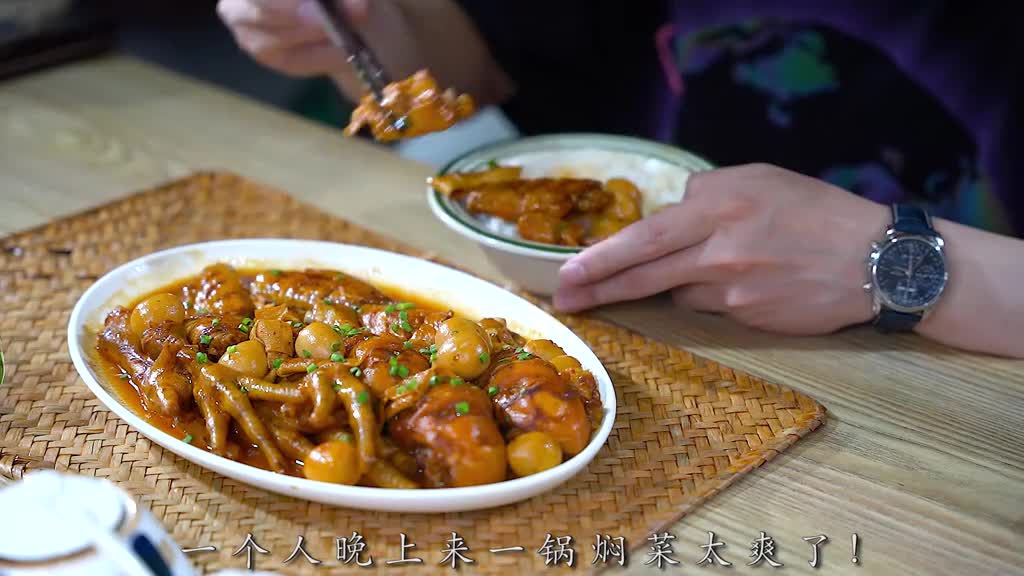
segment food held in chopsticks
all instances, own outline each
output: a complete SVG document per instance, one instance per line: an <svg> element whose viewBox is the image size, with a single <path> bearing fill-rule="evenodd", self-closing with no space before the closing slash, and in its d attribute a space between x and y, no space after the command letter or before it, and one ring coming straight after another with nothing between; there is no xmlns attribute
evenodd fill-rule
<svg viewBox="0 0 1024 576"><path fill-rule="evenodd" d="M421 70L409 78L389 84L383 88L380 99L373 93L366 94L352 114L350 122L345 131L346 135L353 136L367 126L377 141L393 141L446 130L461 120L473 114L476 108L470 95L458 94L452 89L442 90L426 70Z"/></svg>
<svg viewBox="0 0 1024 576"><path fill-rule="evenodd" d="M586 178L563 177L523 178L521 166L494 166L486 170L466 173L454 173L430 178L428 182L436 190L462 204L470 214L484 215L514 224L518 237L536 242L569 246L590 245L610 236L642 217L642 193L631 181L623 178L612 178L605 182Z"/></svg>
<svg viewBox="0 0 1024 576"><path fill-rule="evenodd" d="M216 263L190 279L163 287L129 306L110 310L97 340L97 354L122 398L151 423L186 442L234 460L277 472L327 482L393 488L434 488L479 485L541 472L584 450L604 415L594 376L551 340L526 340L497 318L474 321L425 302L396 300L378 288L346 274L329 270L276 270L242 271Z"/></svg>

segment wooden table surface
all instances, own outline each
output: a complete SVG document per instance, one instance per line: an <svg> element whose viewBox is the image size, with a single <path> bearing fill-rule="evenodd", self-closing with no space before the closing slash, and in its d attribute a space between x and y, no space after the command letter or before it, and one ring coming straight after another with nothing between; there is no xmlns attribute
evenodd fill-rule
<svg viewBox="0 0 1024 576"><path fill-rule="evenodd" d="M823 427L683 520L674 528L676 571L690 573L715 570L695 566L710 530L727 545L720 549L736 574L773 572L767 565L747 567L750 544L762 530L775 539L782 574L1024 574L1024 362L960 353L911 336L883 337L863 328L821 338L783 338L746 329L720 318L672 310L663 298L602 309L598 314L642 333L805 392L826 405L831 415ZM418 244L494 279L497 274L474 244L467 244L432 217L424 200L423 181L429 170L371 145L345 140L337 132L128 58L114 57L61 68L0 84L0 236L119 198L131 192L202 169L226 169L286 190L323 209ZM801 538L827 534L819 569L809 567L811 546ZM587 566L592 559L591 540L577 538L578 562ZM860 537L860 564L851 562L851 534ZM629 571L643 571L645 556L633 555Z"/></svg>

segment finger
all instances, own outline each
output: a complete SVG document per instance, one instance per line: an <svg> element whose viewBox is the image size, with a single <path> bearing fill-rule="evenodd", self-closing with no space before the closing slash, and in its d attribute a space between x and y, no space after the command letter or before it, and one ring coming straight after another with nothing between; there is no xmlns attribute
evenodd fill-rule
<svg viewBox="0 0 1024 576"><path fill-rule="evenodd" d="M362 26L368 21L370 14L370 3L366 0L343 0L341 4L351 22L356 26Z"/></svg>
<svg viewBox="0 0 1024 576"><path fill-rule="evenodd" d="M240 45L253 52L259 51L280 50L295 46L317 42L327 42L326 32L321 28L299 24L286 27L271 27L248 25L235 26L232 30Z"/></svg>
<svg viewBox="0 0 1024 576"><path fill-rule="evenodd" d="M369 4L366 0L336 0L338 5L343 11L345 16L350 24L358 29L364 26L368 22L370 9ZM321 22L323 17L320 7L316 1L312 0L301 0L296 10L296 13L300 19L308 25L322 26Z"/></svg>
<svg viewBox="0 0 1024 576"><path fill-rule="evenodd" d="M332 47L324 35L307 35L294 30L283 33L253 28L242 28L235 31L236 42L256 60L269 67L277 69L284 73L299 74L299 72L284 67L284 62L296 62L295 53L308 53L312 47ZM316 69L317 62L298 62L303 69L311 69L313 73L323 73L329 70L324 68ZM341 52L334 48L337 54L336 59L343 62L345 58Z"/></svg>
<svg viewBox="0 0 1024 576"><path fill-rule="evenodd" d="M704 215L699 204L688 203L684 201L634 223L607 239L585 250L564 264L559 272L560 283L567 285L581 285L592 284L629 268L693 246L701 242L711 234L712 224Z"/></svg>
<svg viewBox="0 0 1024 576"><path fill-rule="evenodd" d="M224 21L234 25L245 25L263 27L284 27L302 25L297 11L304 0L220 0L217 6L218 13Z"/></svg>
<svg viewBox="0 0 1024 576"><path fill-rule="evenodd" d="M654 295L678 286L702 280L697 264L699 253L697 249L692 248L668 254L652 261L643 263L614 274L595 283L580 285L562 283L556 292L554 300L556 308L566 312L573 312L609 303L632 300Z"/></svg>
<svg viewBox="0 0 1024 576"><path fill-rule="evenodd" d="M294 47L277 55L273 66L286 71L292 75L303 76L327 73L342 73L346 71L348 65L346 55L332 44L324 42Z"/></svg>
<svg viewBox="0 0 1024 576"><path fill-rule="evenodd" d="M697 283L679 287L672 290L672 300L679 306L698 311L718 313L726 312L727 308L723 291L720 286L708 283Z"/></svg>

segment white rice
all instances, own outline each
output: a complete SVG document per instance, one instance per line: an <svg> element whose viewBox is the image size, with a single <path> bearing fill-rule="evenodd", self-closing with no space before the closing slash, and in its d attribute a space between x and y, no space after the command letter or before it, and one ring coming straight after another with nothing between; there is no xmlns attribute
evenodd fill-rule
<svg viewBox="0 0 1024 576"><path fill-rule="evenodd" d="M519 239L518 229L516 223L508 221L492 215L480 213L471 215L478 221L489 231L495 234L505 237Z"/></svg>
<svg viewBox="0 0 1024 576"><path fill-rule="evenodd" d="M626 178L635 184L641 191L643 199L642 211L645 216L666 205L682 200L690 170L658 159L636 154L598 149L567 150L535 152L498 159L499 164L509 166L523 166L523 178L588 178L605 182L613 178ZM516 224L490 215L478 214L474 217L491 232L513 238L519 238Z"/></svg>

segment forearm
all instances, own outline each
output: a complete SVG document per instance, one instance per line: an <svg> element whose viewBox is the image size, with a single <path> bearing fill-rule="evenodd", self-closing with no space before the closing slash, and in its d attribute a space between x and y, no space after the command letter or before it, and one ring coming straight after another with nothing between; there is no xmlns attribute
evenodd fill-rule
<svg viewBox="0 0 1024 576"><path fill-rule="evenodd" d="M924 336L955 347L1001 355L1024 358L1024 241L994 234L936 218L934 225L946 240L949 282L939 303L930 315L918 325L917 332Z"/></svg>

